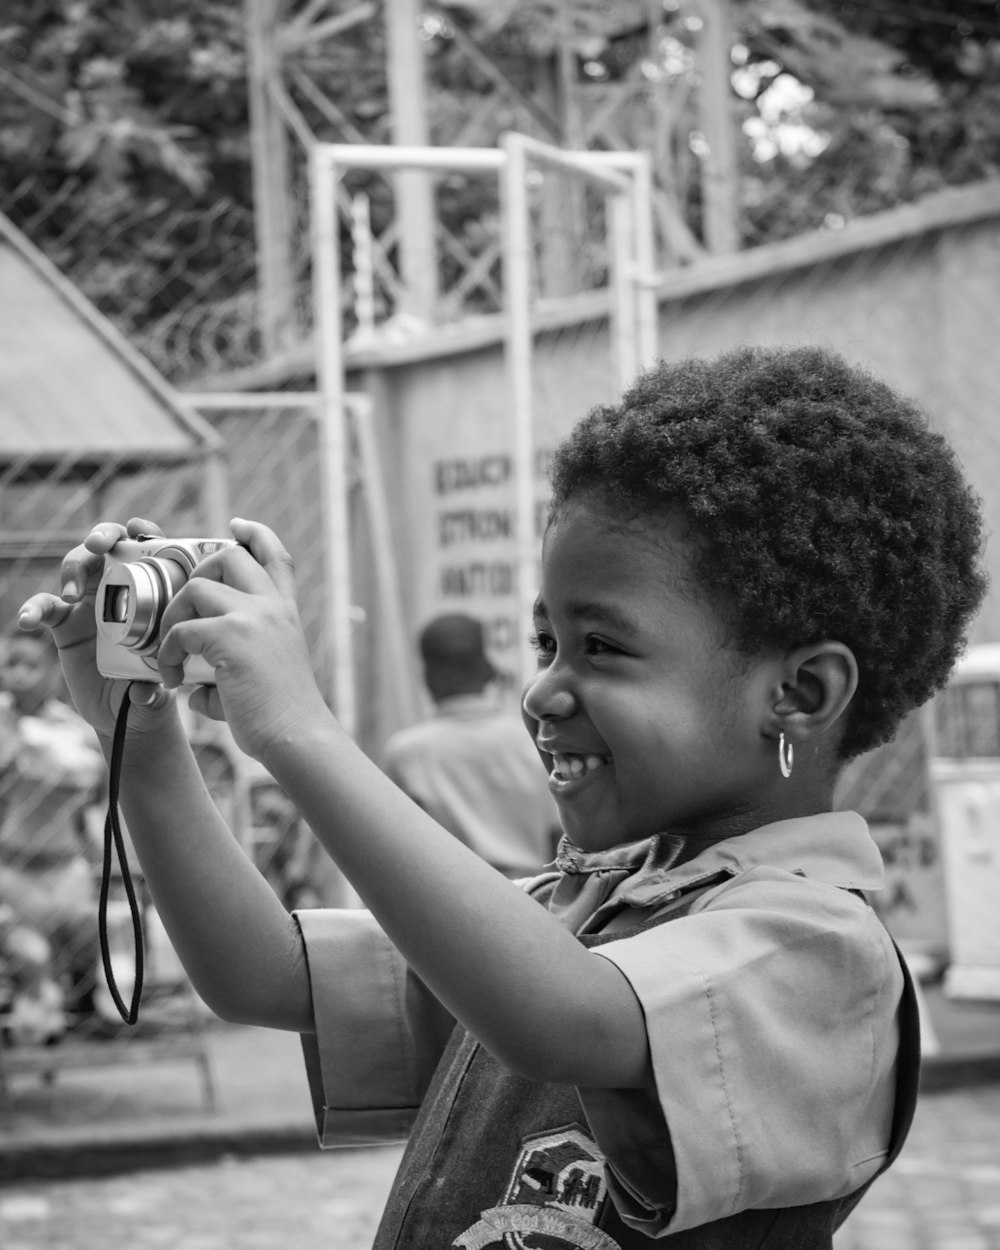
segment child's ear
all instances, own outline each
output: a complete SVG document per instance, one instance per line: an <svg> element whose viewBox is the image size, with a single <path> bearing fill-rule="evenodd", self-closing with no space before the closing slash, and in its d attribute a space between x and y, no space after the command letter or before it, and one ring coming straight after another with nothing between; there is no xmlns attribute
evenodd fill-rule
<svg viewBox="0 0 1000 1250"><path fill-rule="evenodd" d="M793 742L802 742L817 738L829 730L846 709L858 685L858 665L852 650L838 641L825 640L820 642L799 647L787 652L781 662L781 674L770 711L773 734L783 733Z"/></svg>

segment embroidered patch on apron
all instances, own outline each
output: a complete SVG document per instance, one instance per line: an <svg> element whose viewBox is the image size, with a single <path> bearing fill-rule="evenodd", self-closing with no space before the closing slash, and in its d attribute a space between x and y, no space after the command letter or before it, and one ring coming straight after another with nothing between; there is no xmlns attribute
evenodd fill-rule
<svg viewBox="0 0 1000 1250"><path fill-rule="evenodd" d="M595 1225L607 1196L602 1157L591 1138L577 1124L525 1138L501 1204L482 1212L480 1220L453 1241L454 1250L487 1250L496 1246L508 1250L619 1250L618 1243Z"/></svg>

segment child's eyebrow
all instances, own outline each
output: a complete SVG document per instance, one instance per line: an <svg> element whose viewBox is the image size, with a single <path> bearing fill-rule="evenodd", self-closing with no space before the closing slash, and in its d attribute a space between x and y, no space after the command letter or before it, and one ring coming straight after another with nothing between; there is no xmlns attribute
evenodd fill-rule
<svg viewBox="0 0 1000 1250"><path fill-rule="evenodd" d="M621 636L632 638L638 637L639 630L633 620L610 605L585 601L567 604L567 616L576 621L583 620L608 627ZM548 612L543 600L540 598L535 601L533 613L535 619L548 619Z"/></svg>

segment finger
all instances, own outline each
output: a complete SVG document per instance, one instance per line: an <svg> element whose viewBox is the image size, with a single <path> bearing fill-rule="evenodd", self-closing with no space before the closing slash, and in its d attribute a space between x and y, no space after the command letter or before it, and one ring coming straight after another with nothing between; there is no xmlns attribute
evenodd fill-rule
<svg viewBox="0 0 1000 1250"><path fill-rule="evenodd" d="M104 566L104 555L125 534L121 526L105 523L91 531L82 544L75 547L63 558L60 571L61 596L68 602L75 603L84 597L89 590L95 590Z"/></svg>
<svg viewBox="0 0 1000 1250"><path fill-rule="evenodd" d="M284 598L294 600L296 596L294 561L272 530L259 523L236 520L230 523L238 545L225 548L200 561L190 577L222 582L250 594L261 593L274 588Z"/></svg>
<svg viewBox="0 0 1000 1250"><path fill-rule="evenodd" d="M193 689L188 699L189 706L193 711L205 715L214 720L224 721L226 717L217 688L213 686L198 686Z"/></svg>
<svg viewBox="0 0 1000 1250"><path fill-rule="evenodd" d="M246 547L258 565L265 569L278 590L284 597L294 599L296 595L296 586L294 560L273 531L261 523L235 518L230 521L231 532L241 546Z"/></svg>
<svg viewBox="0 0 1000 1250"><path fill-rule="evenodd" d="M39 592L24 603L19 611L18 622L19 629L32 632L42 627L50 631L60 652L92 640L94 635L94 620L91 612L47 592Z"/></svg>
<svg viewBox="0 0 1000 1250"><path fill-rule="evenodd" d="M102 522L95 526L84 540L82 546L73 549L64 559L62 567L62 595L70 602L75 602L84 596L92 579L97 581L103 569L103 558L121 539L134 538L144 535L161 535L161 530L155 523L142 518L131 518L124 526L116 522Z"/></svg>
<svg viewBox="0 0 1000 1250"><path fill-rule="evenodd" d="M129 687L129 701L134 705L151 710L158 710L172 701L174 697L171 693L158 684L138 682L132 682Z"/></svg>
<svg viewBox="0 0 1000 1250"><path fill-rule="evenodd" d="M202 559L191 572L190 581L200 579L204 582L212 582L228 586L248 594L273 593L276 589L272 578L267 571L243 545L230 545Z"/></svg>
<svg viewBox="0 0 1000 1250"><path fill-rule="evenodd" d="M116 522L101 522L94 527L84 540L83 546L90 552L101 555L105 554L119 541L129 536L126 527Z"/></svg>
<svg viewBox="0 0 1000 1250"><path fill-rule="evenodd" d="M225 583L206 576L196 580L193 576L170 601L164 610L160 623L161 643L158 654L158 665L165 650L167 663L177 663L179 658L169 640L174 627L187 621L218 617L240 608L244 601L244 592Z"/></svg>
<svg viewBox="0 0 1000 1250"><path fill-rule="evenodd" d="M129 537L135 539L142 537L163 537L163 531L156 523L146 519L133 517L126 524L126 529Z"/></svg>
<svg viewBox="0 0 1000 1250"><path fill-rule="evenodd" d="M66 619L72 610L72 606L53 594L46 592L40 592L30 597L19 609L18 626L20 630L33 631L43 627L54 630Z"/></svg>
<svg viewBox="0 0 1000 1250"><path fill-rule="evenodd" d="M217 618L203 619L195 617L171 626L157 652L157 666L164 688L174 689L184 684L184 667L187 657L203 655L220 628Z"/></svg>

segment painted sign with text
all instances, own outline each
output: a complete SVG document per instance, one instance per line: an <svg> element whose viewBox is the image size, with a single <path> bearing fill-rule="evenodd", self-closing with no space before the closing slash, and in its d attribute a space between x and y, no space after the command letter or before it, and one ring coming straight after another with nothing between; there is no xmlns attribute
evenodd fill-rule
<svg viewBox="0 0 1000 1250"><path fill-rule="evenodd" d="M484 623L490 655L500 672L503 688L515 693L521 686L520 655L526 623L518 619L517 517L515 501L514 462L509 452L497 450L477 454L435 458L429 467L432 510L430 576L426 581L427 600L420 612L424 620L440 612L464 612L477 617ZM549 451L540 449L535 458L536 499L534 525L539 550L545 523Z"/></svg>

